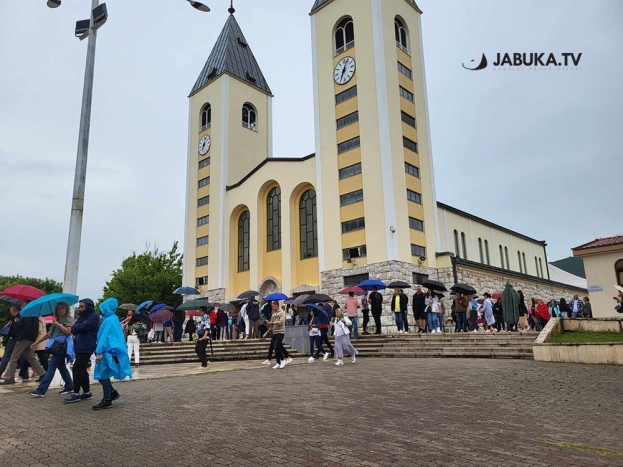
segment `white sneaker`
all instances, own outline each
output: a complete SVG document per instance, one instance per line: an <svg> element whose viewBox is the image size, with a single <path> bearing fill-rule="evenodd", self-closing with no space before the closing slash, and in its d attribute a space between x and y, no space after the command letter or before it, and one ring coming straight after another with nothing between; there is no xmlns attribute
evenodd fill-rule
<svg viewBox="0 0 623 467"><path fill-rule="evenodd" d="M437 331L434 329L430 331L430 333L434 333Z"/></svg>
<svg viewBox="0 0 623 467"><path fill-rule="evenodd" d="M410 332L407 330L405 330L404 333L407 334Z"/></svg>
<svg viewBox="0 0 623 467"><path fill-rule="evenodd" d="M268 365L269 367L270 363L270 360L264 360L266 361L262 362L263 365Z"/></svg>
<svg viewBox="0 0 623 467"><path fill-rule="evenodd" d="M306 361L309 363L314 363L314 359L315 358L311 357Z"/></svg>
<svg viewBox="0 0 623 467"><path fill-rule="evenodd" d="M352 355L351 357L351 361L353 364L356 363L356 355Z"/></svg>
<svg viewBox="0 0 623 467"><path fill-rule="evenodd" d="M292 358L290 357L289 357L285 360L285 364L290 364L292 362Z"/></svg>
<svg viewBox="0 0 623 467"><path fill-rule="evenodd" d="M281 369L285 368L286 364L285 360L284 362L283 360L279 366L280 370Z"/></svg>
<svg viewBox="0 0 623 467"><path fill-rule="evenodd" d="M442 332L440 328L438 327L436 330L437 333L441 333Z"/></svg>
<svg viewBox="0 0 623 467"><path fill-rule="evenodd" d="M325 352L323 356L323 361L326 361L328 358L330 354L326 352Z"/></svg>
<svg viewBox="0 0 623 467"><path fill-rule="evenodd" d="M342 360L340 359L334 364L337 365L342 365L344 364Z"/></svg>
<svg viewBox="0 0 623 467"><path fill-rule="evenodd" d="M282 368L280 364L278 362L274 367L273 365L273 369L278 369Z"/></svg>

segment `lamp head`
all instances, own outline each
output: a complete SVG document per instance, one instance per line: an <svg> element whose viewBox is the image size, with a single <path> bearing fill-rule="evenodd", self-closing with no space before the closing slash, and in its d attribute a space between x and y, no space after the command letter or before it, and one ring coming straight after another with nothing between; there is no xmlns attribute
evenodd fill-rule
<svg viewBox="0 0 623 467"><path fill-rule="evenodd" d="M203 12L209 12L211 11L209 7L197 1L191 0L187 0L193 8Z"/></svg>
<svg viewBox="0 0 623 467"><path fill-rule="evenodd" d="M52 9L59 7L61 4L61 0L47 0L47 6L50 8L54 8Z"/></svg>

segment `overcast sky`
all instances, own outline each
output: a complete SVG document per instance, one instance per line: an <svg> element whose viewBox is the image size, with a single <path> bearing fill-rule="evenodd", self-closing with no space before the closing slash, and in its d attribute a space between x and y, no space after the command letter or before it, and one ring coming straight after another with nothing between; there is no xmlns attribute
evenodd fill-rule
<svg viewBox="0 0 623 467"><path fill-rule="evenodd" d="M615 0L417 0L424 13L422 20L438 200L549 243L549 260L570 256L570 248L599 237L623 233L621 193L623 170L623 1ZM79 295L98 298L112 271L133 251L142 251L147 240L166 249L183 238L188 106L187 97L227 17L228 0L204 0L213 10L210 14L196 12L183 0L108 0L109 22L99 31L79 285ZM14 1L0 0L0 227L0 274L63 278L74 171L86 44L73 37L74 21L89 17L90 0L65 0L58 10L47 9L44 0ZM313 102L309 11L313 0L235 0L237 18L274 94L274 140L276 156L303 156L314 152ZM581 71L494 71L491 64L497 52L582 52ZM483 71L466 71L461 65L486 54L491 65Z"/></svg>

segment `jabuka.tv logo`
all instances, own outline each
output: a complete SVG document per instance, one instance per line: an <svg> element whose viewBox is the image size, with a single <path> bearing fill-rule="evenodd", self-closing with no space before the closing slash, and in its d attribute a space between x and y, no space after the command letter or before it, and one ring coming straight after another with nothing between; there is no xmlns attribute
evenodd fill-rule
<svg viewBox="0 0 623 467"><path fill-rule="evenodd" d="M532 69L540 70L544 69L581 70L580 63L583 53L576 54L567 52L558 54L554 53L498 53L496 55L496 60L491 64L495 70ZM485 69L489 66L489 61L483 52L480 62L476 66L476 60L471 60L468 64L462 63L463 68L472 71L477 71Z"/></svg>

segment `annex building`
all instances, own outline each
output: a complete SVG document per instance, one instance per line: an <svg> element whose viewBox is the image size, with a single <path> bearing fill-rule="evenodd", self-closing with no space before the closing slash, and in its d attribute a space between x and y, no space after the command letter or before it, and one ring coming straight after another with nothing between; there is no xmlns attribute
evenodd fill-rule
<svg viewBox="0 0 623 467"><path fill-rule="evenodd" d="M420 10L414 0L316 0L311 9L315 145L315 152L303 158L273 158L272 102L273 94L233 13L228 19L190 94L190 113L185 240L184 284L194 285L214 301L224 301L248 289L258 290L263 295L277 290L289 295L313 290L335 295L341 288L368 278L420 282L425 276L445 282L466 281L495 292L507 279L522 285L526 293L564 293L566 285L549 281L546 243L487 221L437 201L424 67Z"/></svg>

